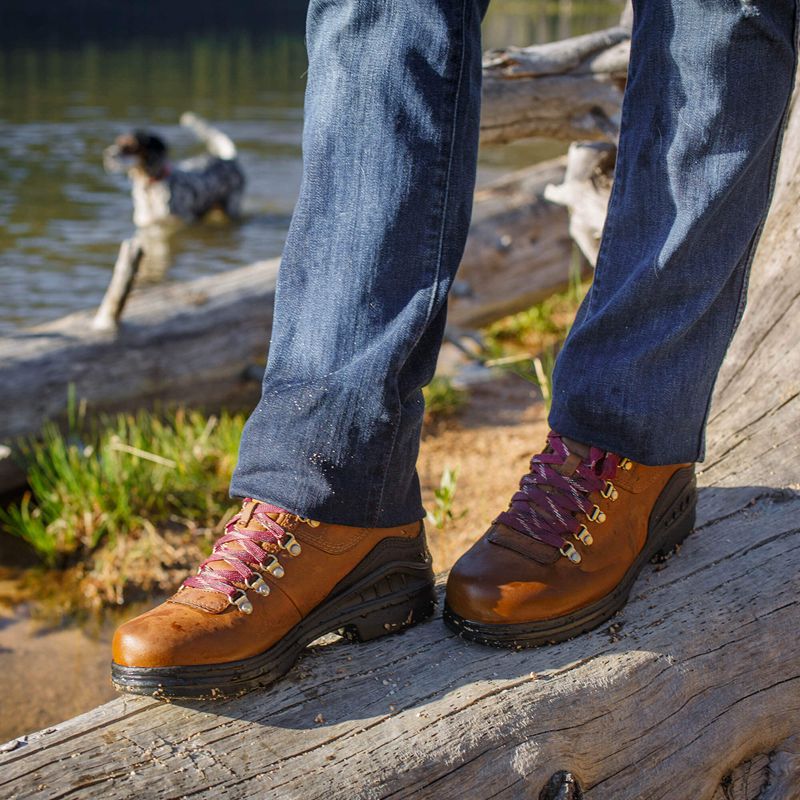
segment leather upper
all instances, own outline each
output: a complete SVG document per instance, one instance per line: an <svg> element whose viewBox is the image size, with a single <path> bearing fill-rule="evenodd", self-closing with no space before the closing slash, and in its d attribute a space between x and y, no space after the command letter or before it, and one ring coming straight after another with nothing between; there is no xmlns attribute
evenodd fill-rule
<svg viewBox="0 0 800 800"><path fill-rule="evenodd" d="M581 519L593 537L591 546L573 539L572 543L582 557L580 563L573 563L555 548L504 525L494 524L453 566L447 582L447 604L453 612L464 619L487 624L509 624L535 622L559 618L603 598L617 586L642 550L647 539L650 516L657 499L670 479L678 470L692 465L686 464L652 467L630 462L630 470L619 470L612 483L619 493L616 501L602 497L599 491L588 496L607 515L603 523ZM564 463L567 471L574 468L577 461Z"/></svg>
<svg viewBox="0 0 800 800"><path fill-rule="evenodd" d="M273 550L285 571L284 577L276 578L268 572L261 573L271 589L267 596L247 591L253 606L252 613L246 614L231 605L222 593L183 587L166 602L122 625L116 632L113 643L113 661L122 666L157 667L223 663L245 659L263 652L276 643L326 598L338 583L350 573L382 540L393 537L414 538L423 535L421 522L390 528L363 528L322 523L316 528L289 514L277 520L285 529L293 534L302 547L300 554L294 557L276 546Z"/></svg>

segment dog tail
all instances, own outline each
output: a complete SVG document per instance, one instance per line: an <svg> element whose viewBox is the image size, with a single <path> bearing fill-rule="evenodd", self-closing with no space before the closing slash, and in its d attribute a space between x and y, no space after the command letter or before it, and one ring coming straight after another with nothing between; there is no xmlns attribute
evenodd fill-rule
<svg viewBox="0 0 800 800"><path fill-rule="evenodd" d="M208 124L208 122L192 112L186 112L181 115L180 124L189 129L205 144L210 154L224 160L234 160L237 156L237 150L233 141L224 133Z"/></svg>

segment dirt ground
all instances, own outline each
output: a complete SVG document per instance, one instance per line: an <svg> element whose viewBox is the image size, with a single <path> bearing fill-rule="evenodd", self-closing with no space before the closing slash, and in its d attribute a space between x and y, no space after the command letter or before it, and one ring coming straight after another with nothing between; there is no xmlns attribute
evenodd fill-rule
<svg viewBox="0 0 800 800"><path fill-rule="evenodd" d="M439 486L443 469L458 469L457 485L452 509L455 519L440 530L428 521L426 526L436 572L444 571L484 532L494 517L506 508L521 476L527 471L530 457L543 448L547 431L546 412L531 384L511 373L502 378L471 388L469 403L457 417L431 426L423 438L418 465L426 509L432 507L433 490Z"/></svg>

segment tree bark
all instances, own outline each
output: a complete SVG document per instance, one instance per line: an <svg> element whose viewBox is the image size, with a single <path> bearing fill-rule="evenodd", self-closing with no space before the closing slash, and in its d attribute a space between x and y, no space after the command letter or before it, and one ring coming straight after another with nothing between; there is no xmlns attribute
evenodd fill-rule
<svg viewBox="0 0 800 800"><path fill-rule="evenodd" d="M501 651L468 644L448 633L436 618L401 635L357 646L330 639L313 647L289 676L270 689L223 703L165 704L149 699L125 697L18 743L0 758L0 794L18 798L237 797L336 798L586 798L592 800L795 800L800 796L800 520L800 349L796 345L800 329L800 115L794 103L774 203L755 264L750 303L719 382L709 429L709 455L700 475L701 491L697 527L676 556L646 569L635 586L630 601L609 627L558 645L525 651Z"/></svg>

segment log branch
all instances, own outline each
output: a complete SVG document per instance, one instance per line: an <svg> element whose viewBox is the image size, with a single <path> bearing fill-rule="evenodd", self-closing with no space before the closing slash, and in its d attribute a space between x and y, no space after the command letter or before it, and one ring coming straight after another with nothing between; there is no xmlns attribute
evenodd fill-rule
<svg viewBox="0 0 800 800"><path fill-rule="evenodd" d="M481 139L482 144L498 144L529 137L543 137L567 140L614 140L618 137L620 110L627 71L630 31L621 25L610 29L549 44L489 51L484 58Z"/></svg>
<svg viewBox="0 0 800 800"><path fill-rule="evenodd" d="M92 322L92 328L97 331L116 331L125 305L132 289L144 252L141 242L136 236L122 242L117 260L114 267L111 280L102 301Z"/></svg>
<svg viewBox="0 0 800 800"><path fill-rule="evenodd" d="M613 144L598 142L578 142L571 145L568 154L566 171L563 183L546 186L544 195L547 200L566 207L569 212L569 233L593 267L596 263L611 189L613 169L616 156L616 148Z"/></svg>

